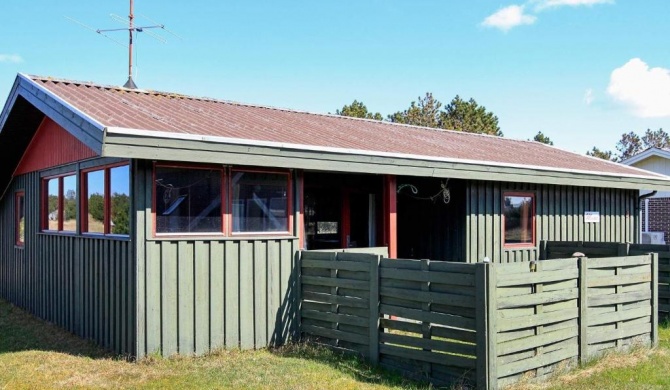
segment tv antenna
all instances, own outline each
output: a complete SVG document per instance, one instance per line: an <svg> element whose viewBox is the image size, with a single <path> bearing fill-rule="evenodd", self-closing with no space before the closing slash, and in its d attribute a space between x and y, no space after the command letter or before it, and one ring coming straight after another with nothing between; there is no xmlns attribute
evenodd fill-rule
<svg viewBox="0 0 670 390"><path fill-rule="evenodd" d="M133 56L134 34L143 32L162 43L166 43L168 41L160 35L146 30L156 29L160 29L180 39L181 37L166 29L164 25L156 22L143 15L141 16L154 24L139 26L135 24L134 5L134 0L129 0L130 9L127 22L124 18L114 14L110 14L111 19L121 23L126 27L121 28L101 29L95 29L67 16L65 17L73 22L78 24L83 27L103 36L124 47L128 47L128 79L123 87L131 89L138 89L133 79L133 74L134 60ZM109 32L128 31L128 43L126 44L119 41L108 35Z"/></svg>

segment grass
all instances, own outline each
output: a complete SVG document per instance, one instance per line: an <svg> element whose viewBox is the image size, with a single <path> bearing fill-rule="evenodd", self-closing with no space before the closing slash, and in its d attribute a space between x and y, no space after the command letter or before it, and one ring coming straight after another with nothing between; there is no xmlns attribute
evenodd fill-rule
<svg viewBox="0 0 670 390"><path fill-rule="evenodd" d="M355 358L342 356L322 348L301 344L258 351L218 351L203 357L175 357L166 359L153 355L136 362L130 362L123 357L113 355L90 342L83 340L32 316L0 299L0 389L69 388L178 388L305 389L417 389L429 387L402 378L394 374L374 368ZM508 390L563 389L670 389L670 326L665 324L660 327L660 346L654 350L639 348L628 354L612 354L541 384L521 383L513 386Z"/></svg>
<svg viewBox="0 0 670 390"><path fill-rule="evenodd" d="M0 389L69 388L182 388L289 389L375 389L426 388L418 384L382 370L372 368L356 358L342 356L325 349L302 344L257 351L219 351L203 357L177 357L165 359L157 356L150 356L137 362L129 362L123 357L113 355L88 342L34 317L0 299Z"/></svg>

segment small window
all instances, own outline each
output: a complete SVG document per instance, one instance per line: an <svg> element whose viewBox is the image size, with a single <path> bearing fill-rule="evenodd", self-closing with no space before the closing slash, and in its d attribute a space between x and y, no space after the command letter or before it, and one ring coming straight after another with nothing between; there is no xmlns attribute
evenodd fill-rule
<svg viewBox="0 0 670 390"><path fill-rule="evenodd" d="M45 205L46 215L43 215L43 229L51 231L72 232L76 232L77 228L77 222L76 218L77 212L77 197L76 174L58 177L45 180Z"/></svg>
<svg viewBox="0 0 670 390"><path fill-rule="evenodd" d="M120 165L122 166L105 167L83 173L83 186L86 192L84 211L85 217L82 222L82 231L87 233L128 235L130 231L129 165Z"/></svg>
<svg viewBox="0 0 670 390"><path fill-rule="evenodd" d="M154 187L155 201L156 234L175 233L181 234L196 233L223 233L222 184L223 173L221 169L162 166L156 166Z"/></svg>
<svg viewBox="0 0 670 390"><path fill-rule="evenodd" d="M239 171L233 170L231 174L233 233L248 232L246 233L285 232L289 232L289 173L253 172Z"/></svg>
<svg viewBox="0 0 670 390"><path fill-rule="evenodd" d="M534 194L530 193L504 193L504 240L505 246L531 246L535 245L535 236L534 219L535 215Z"/></svg>
<svg viewBox="0 0 670 390"><path fill-rule="evenodd" d="M25 192L21 191L16 192L15 201L15 208L16 220L15 230L16 238L15 242L17 246L24 246L25 242Z"/></svg>

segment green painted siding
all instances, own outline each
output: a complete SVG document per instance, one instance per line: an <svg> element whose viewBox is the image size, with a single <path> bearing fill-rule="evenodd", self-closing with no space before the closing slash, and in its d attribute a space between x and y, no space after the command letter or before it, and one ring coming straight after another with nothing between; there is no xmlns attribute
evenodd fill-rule
<svg viewBox="0 0 670 390"><path fill-rule="evenodd" d="M298 241L296 237L262 237L250 239L233 239L227 238L211 239L189 238L153 239L151 210L152 188L152 171L150 162L138 162L135 175L138 179L135 183L136 203L137 237L138 249L137 356L158 352L165 356L179 354L201 354L220 348L234 348L251 349L281 344L297 331L295 304L298 300L296 285L298 278L296 264Z"/></svg>
<svg viewBox="0 0 670 390"><path fill-rule="evenodd" d="M0 224L2 230L0 236L0 296L33 314L66 329L80 337L92 339L101 345L118 353L133 354L135 345L135 265L130 241L67 235L39 234L39 210L40 178L37 172L15 178L0 205ZM18 190L25 190L26 209L25 248L15 248L14 192Z"/></svg>
<svg viewBox="0 0 670 390"><path fill-rule="evenodd" d="M468 181L466 195L468 197L466 219L466 262L478 262L487 256L494 262L501 263L531 261L539 258L539 240L561 241L636 242L639 214L636 207L639 193L633 190L546 185L504 183L499 182ZM502 198L505 191L527 191L535 194L536 210L535 228L536 246L522 249L505 249L503 243ZM600 223L584 223L584 211L600 211Z"/></svg>

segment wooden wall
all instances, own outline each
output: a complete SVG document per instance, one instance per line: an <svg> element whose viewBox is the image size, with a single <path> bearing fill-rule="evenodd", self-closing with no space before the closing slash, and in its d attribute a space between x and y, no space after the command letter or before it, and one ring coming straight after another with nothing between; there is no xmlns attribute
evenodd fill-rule
<svg viewBox="0 0 670 390"><path fill-rule="evenodd" d="M467 190L466 241L466 262L478 262L489 256L492 262L503 263L535 260L539 258L539 244L541 240L562 241L637 242L639 216L637 208L639 192L632 190L545 185L476 181L469 181ZM503 248L502 223L502 199L504 191L527 191L535 193L536 205L536 247L521 249L507 249ZM600 223L584 223L584 211L600 211Z"/></svg>
<svg viewBox="0 0 670 390"><path fill-rule="evenodd" d="M99 344L118 353L133 354L135 345L135 271L135 266L130 240L125 240L39 233L39 209L40 180L38 172L16 177L0 204L0 296L20 307L81 337L95 340ZM15 248L14 192L18 190L25 190L26 230L25 248Z"/></svg>
<svg viewBox="0 0 670 390"><path fill-rule="evenodd" d="M297 237L260 237L252 239L212 238L205 239L184 237L171 239L153 238L151 211L152 172L150 162L139 161L135 169L136 216L138 224L137 241L137 356L153 353L169 356L173 354L201 354L221 348L259 348L282 343L298 330L295 321L297 294L296 252L299 246Z"/></svg>

